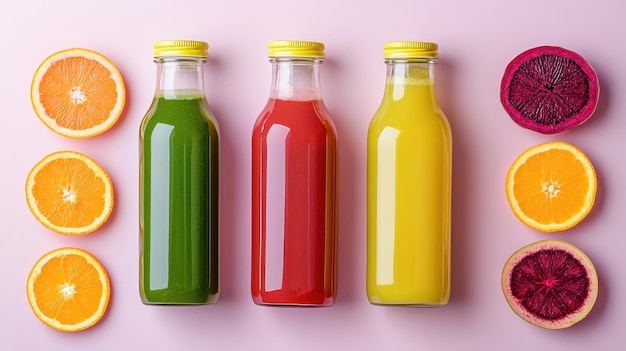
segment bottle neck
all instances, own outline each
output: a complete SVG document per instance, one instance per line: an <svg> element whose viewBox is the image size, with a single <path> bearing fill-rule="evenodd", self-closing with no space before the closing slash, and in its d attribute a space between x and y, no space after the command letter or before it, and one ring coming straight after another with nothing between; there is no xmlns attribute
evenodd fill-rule
<svg viewBox="0 0 626 351"><path fill-rule="evenodd" d="M205 93L204 88L204 74L203 67L207 59L200 57L159 57L154 59L157 69L156 94L168 99L176 99L177 97L194 95L204 97Z"/></svg>
<svg viewBox="0 0 626 351"><path fill-rule="evenodd" d="M434 98L435 94L435 82L434 67L436 63L436 59L387 59L385 62L387 66L385 96L390 97L394 100L398 100L408 94L431 94Z"/></svg>
<svg viewBox="0 0 626 351"><path fill-rule="evenodd" d="M322 100L321 94L320 75L319 71L322 61L321 59L307 58L271 58L272 68L272 81L270 93L270 98L284 100L303 101Z"/></svg>

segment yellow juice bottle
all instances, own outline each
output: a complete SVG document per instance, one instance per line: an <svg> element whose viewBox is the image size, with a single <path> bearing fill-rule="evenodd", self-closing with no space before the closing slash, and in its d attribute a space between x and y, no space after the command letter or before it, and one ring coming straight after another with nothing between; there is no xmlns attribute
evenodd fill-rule
<svg viewBox="0 0 626 351"><path fill-rule="evenodd" d="M369 127L367 146L367 269L366 282L368 299L372 304L387 305L441 306L448 303L450 291L451 160L452 142L449 124L437 101L434 82L434 66L438 57L438 44L419 42L390 42L385 44L384 56L387 67L386 84L383 100Z"/></svg>

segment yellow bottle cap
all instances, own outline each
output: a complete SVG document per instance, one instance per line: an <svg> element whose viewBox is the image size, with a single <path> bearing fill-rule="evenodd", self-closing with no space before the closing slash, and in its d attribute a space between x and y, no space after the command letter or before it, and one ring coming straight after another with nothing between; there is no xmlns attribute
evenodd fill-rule
<svg viewBox="0 0 626 351"><path fill-rule="evenodd" d="M269 42L269 52L268 56L273 57L300 57L321 58L325 58L324 52L325 46L323 43L307 41L285 40L275 40Z"/></svg>
<svg viewBox="0 0 626 351"><path fill-rule="evenodd" d="M181 56L204 57L208 57L208 50L209 46L207 42L188 40L159 40L154 43L154 57L173 56Z"/></svg>
<svg viewBox="0 0 626 351"><path fill-rule="evenodd" d="M384 44L384 58L431 58L438 59L438 46L436 43L424 42L401 41L399 42L388 42Z"/></svg>

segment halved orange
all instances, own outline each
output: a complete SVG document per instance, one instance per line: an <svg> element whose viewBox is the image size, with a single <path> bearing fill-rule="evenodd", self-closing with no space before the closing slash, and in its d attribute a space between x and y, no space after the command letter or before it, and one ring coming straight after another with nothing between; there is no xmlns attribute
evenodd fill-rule
<svg viewBox="0 0 626 351"><path fill-rule="evenodd" d="M109 277L104 267L93 255L82 249L66 247L51 251L41 257L34 265L27 279L27 293L28 301L35 315L45 324L60 331L73 332L86 329L96 324L104 315L108 306L111 291Z"/></svg>
<svg viewBox="0 0 626 351"><path fill-rule="evenodd" d="M57 133L72 138L85 138L101 134L111 128L119 118L123 111L126 98L125 85L121 74L117 67L107 58L98 52L82 48L74 48L57 52L45 59L36 70L31 85L31 99L32 105L38 117L48 128Z"/></svg>
<svg viewBox="0 0 626 351"><path fill-rule="evenodd" d="M506 182L506 192L507 198L513 212L521 222L537 230L544 232L553 232L566 230L574 226L584 219L591 210L595 201L597 189L597 181L595 169L587 156L578 148L568 142L554 141L536 145L526 150L517 158L508 171Z"/></svg>
<svg viewBox="0 0 626 351"><path fill-rule="evenodd" d="M114 199L112 183L109 176L100 165L86 155L73 151L58 151L45 157L34 166L27 177L26 186L26 197L28 206L35 217L46 227L58 233L73 235L80 235L90 233L99 228L108 218L112 211Z"/></svg>

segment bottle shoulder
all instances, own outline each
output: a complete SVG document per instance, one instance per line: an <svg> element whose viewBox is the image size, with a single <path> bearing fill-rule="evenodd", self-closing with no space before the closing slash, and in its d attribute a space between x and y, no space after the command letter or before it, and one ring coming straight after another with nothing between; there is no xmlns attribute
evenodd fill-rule
<svg viewBox="0 0 626 351"><path fill-rule="evenodd" d="M383 101L372 117L371 124L406 124L413 125L447 123L447 117L441 108L436 104L431 103L422 105L416 104L412 104L388 102Z"/></svg>
<svg viewBox="0 0 626 351"><path fill-rule="evenodd" d="M332 136L334 139L336 134L334 124L322 100L299 101L274 99L270 98L265 107L259 115L255 123L253 131L253 135L260 136L267 135L273 129L283 129L287 131L304 135L319 136Z"/></svg>
<svg viewBox="0 0 626 351"><path fill-rule="evenodd" d="M272 99L270 98L262 111L259 115L256 122L258 124L277 124L299 126L307 126L322 125L326 123L333 124L329 113L322 100L309 100L305 101Z"/></svg>
<svg viewBox="0 0 626 351"><path fill-rule="evenodd" d="M211 129L218 129L217 122L205 98L201 97L177 99L167 99L156 95L151 105L144 117L141 126L142 130L153 128L157 125L167 125L172 127L185 128L192 128L203 127Z"/></svg>
<svg viewBox="0 0 626 351"><path fill-rule="evenodd" d="M418 107L396 106L392 104L384 104L383 102L372 118L369 125L368 132L370 138L378 135L387 129L392 129L401 132L406 136L422 133L435 133L444 135L448 135L451 133L449 121L443 111L436 105Z"/></svg>

